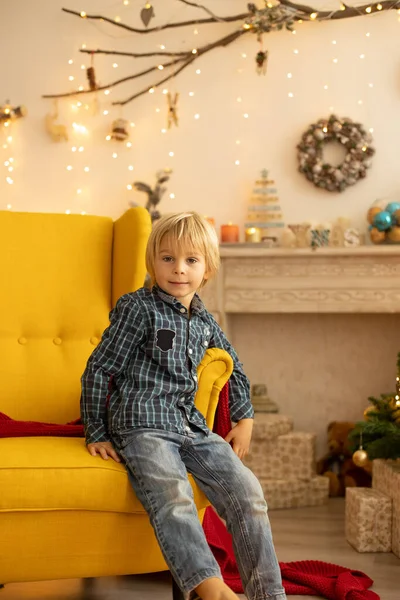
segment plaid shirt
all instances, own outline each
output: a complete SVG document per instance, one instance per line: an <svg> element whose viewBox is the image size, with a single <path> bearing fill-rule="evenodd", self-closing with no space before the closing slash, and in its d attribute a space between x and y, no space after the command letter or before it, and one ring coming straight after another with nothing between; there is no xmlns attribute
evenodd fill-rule
<svg viewBox="0 0 400 600"><path fill-rule="evenodd" d="M117 434L127 428L148 427L183 433L190 423L208 434L208 428L204 418L194 405L197 388L197 368L208 346L225 349L233 358L234 370L230 380L230 410L232 422L253 417L254 412L250 401L249 382L235 351L214 319L206 309L197 294L192 300L190 317L187 309L176 299L155 286L150 290L142 288L135 292L122 296L110 314L110 326L104 331L101 341L90 357L82 377L81 414L85 427L86 443L111 440L111 433Z"/></svg>

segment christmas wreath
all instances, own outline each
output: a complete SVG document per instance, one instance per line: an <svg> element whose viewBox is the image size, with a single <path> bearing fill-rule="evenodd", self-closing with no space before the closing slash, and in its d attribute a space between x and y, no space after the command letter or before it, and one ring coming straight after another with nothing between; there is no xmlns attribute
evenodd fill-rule
<svg viewBox="0 0 400 600"><path fill-rule="evenodd" d="M299 171L305 174L308 180L318 187L331 192L337 191L342 192L349 186L354 185L358 180L366 177L367 170L371 165L371 158L376 150L371 146L372 140L371 134L364 129L361 124L353 122L350 118L340 118L332 115L327 119L321 119L316 123L311 125L303 135L298 146ZM342 163L336 167L324 162L323 153L324 144L332 141L337 141L345 147L347 153Z"/></svg>

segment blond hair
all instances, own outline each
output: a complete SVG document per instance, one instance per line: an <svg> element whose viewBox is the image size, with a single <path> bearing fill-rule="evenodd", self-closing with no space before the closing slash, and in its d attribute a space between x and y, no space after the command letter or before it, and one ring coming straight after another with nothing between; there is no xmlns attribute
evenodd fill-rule
<svg viewBox="0 0 400 600"><path fill-rule="evenodd" d="M184 212L164 216L155 223L148 241L146 251L146 266L153 285L156 283L155 276L155 260L160 250L161 244L164 237L168 236L173 246L174 250L191 250L199 252L204 256L206 265L207 279L202 282L201 287L205 284L208 279L213 277L217 272L220 264L219 249L219 243L215 230L207 220L195 212Z"/></svg>

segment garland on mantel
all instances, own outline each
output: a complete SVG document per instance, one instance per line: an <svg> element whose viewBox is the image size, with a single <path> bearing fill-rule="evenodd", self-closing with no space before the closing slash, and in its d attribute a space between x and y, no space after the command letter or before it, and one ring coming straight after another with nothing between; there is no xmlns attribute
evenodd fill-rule
<svg viewBox="0 0 400 600"><path fill-rule="evenodd" d="M225 47L247 33L255 33L260 41L263 34L284 29L291 31L296 23L307 21L321 21L345 19L390 10L396 10L400 8L400 1L383 0L382 2L354 7L350 7L343 3L338 10L328 11L320 11L308 6L294 3L289 0L278 0L265 1L265 8L258 9L253 2L247 5L249 11L224 17L217 16L206 6L185 0L177 0L182 3L201 9L209 15L207 18L168 23L157 27L143 29L131 27L125 24L100 15L86 13L63 8L64 12L83 19L106 22L114 26L136 34L146 34L159 32L168 29L214 23L240 23L233 32L208 44L182 52L152 52L148 53L134 52L120 52L115 50L93 49L80 49L80 52L91 54L105 54L131 57L138 59L146 57L171 57L171 60L156 64L144 70L95 88L62 93L46 94L43 98L59 98L91 93L115 87L130 80L137 79L153 72L157 73L165 69L169 69L169 74L124 99L112 102L116 105L124 105L160 86L176 76L202 56L218 47Z"/></svg>

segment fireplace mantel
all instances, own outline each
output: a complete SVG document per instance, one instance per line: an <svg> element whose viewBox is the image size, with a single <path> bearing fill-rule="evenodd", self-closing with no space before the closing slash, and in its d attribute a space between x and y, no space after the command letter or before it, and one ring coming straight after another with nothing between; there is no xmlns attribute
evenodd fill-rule
<svg viewBox="0 0 400 600"><path fill-rule="evenodd" d="M224 244L220 246L221 268L217 277L204 287L202 296L208 309L213 313L222 326L226 328L229 314L238 313L400 313L400 246L363 246L352 248L286 249L270 249L261 244Z"/></svg>

